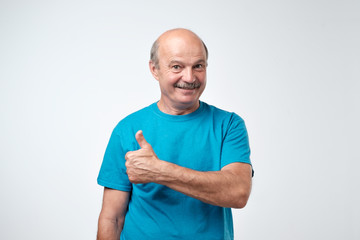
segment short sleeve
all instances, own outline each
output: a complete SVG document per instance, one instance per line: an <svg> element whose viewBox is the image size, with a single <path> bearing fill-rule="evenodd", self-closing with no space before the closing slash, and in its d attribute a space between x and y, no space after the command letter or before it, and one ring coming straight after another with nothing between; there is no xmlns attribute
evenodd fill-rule
<svg viewBox="0 0 360 240"><path fill-rule="evenodd" d="M221 155L221 168L231 163L238 162L246 163L251 165L250 156L250 149L248 135L246 127L243 119L237 115L233 113L228 123L226 131L223 139Z"/></svg>
<svg viewBox="0 0 360 240"><path fill-rule="evenodd" d="M122 146L121 142L121 138L119 134L114 130L110 138L109 142L107 146L103 160L97 180L98 184L105 187L123 191L131 191L132 187L130 182L126 173L125 160L125 153Z"/></svg>

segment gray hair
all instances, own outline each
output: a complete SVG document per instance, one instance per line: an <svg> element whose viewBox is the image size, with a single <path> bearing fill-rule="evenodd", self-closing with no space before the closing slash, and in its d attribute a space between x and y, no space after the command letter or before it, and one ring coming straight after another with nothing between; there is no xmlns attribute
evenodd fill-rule
<svg viewBox="0 0 360 240"><path fill-rule="evenodd" d="M159 42L157 39L153 44L150 53L150 59L154 64L157 69L159 69L159 60L158 56ZM201 40L202 43L204 47L206 54L206 61L208 58L208 50L204 42Z"/></svg>

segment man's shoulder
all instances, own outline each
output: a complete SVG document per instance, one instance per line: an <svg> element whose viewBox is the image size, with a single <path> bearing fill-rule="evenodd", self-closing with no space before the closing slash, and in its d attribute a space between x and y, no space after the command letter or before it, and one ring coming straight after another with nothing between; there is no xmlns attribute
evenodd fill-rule
<svg viewBox="0 0 360 240"><path fill-rule="evenodd" d="M217 118L222 119L226 119L230 121L244 121L237 113L220 108L213 105L208 104L204 102L203 101L204 107L205 109Z"/></svg>
<svg viewBox="0 0 360 240"><path fill-rule="evenodd" d="M128 128L137 124L140 122L145 121L149 118L149 114L153 113L152 112L152 106L157 103L153 103L136 111L128 115L119 121L114 130L116 131L119 130L126 128Z"/></svg>
<svg viewBox="0 0 360 240"><path fill-rule="evenodd" d="M128 115L119 122L126 121L132 121L132 120L144 117L147 117L149 113L152 113L152 109L154 104L156 104L157 103L153 103L136 111Z"/></svg>

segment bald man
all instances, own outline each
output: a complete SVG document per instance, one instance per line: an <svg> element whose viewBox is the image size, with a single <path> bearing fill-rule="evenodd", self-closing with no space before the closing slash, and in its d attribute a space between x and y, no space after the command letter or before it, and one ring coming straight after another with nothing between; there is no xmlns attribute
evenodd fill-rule
<svg viewBox="0 0 360 240"><path fill-rule="evenodd" d="M98 225L98 239L146 240L157 239L175 240L181 239L228 240L233 239L233 228L231 208L244 208L251 192L252 170L247 132L243 119L234 113L224 111L199 100L206 85L206 74L208 53L205 43L194 33L185 29L173 29L162 34L153 44L149 65L152 75L159 83L161 93L160 100L124 118L114 129L108 144L98 178L98 184L104 187L103 203Z"/></svg>

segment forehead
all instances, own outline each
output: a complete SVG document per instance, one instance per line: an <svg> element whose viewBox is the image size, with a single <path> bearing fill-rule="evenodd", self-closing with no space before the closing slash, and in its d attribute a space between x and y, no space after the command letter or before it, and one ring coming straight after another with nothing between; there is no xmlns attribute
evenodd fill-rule
<svg viewBox="0 0 360 240"><path fill-rule="evenodd" d="M169 60L175 58L185 58L185 59L189 58L198 60L200 59L206 61L206 52L202 42L196 35L188 33L182 34L177 33L169 36L165 36L159 39L159 45L158 54L159 60Z"/></svg>

